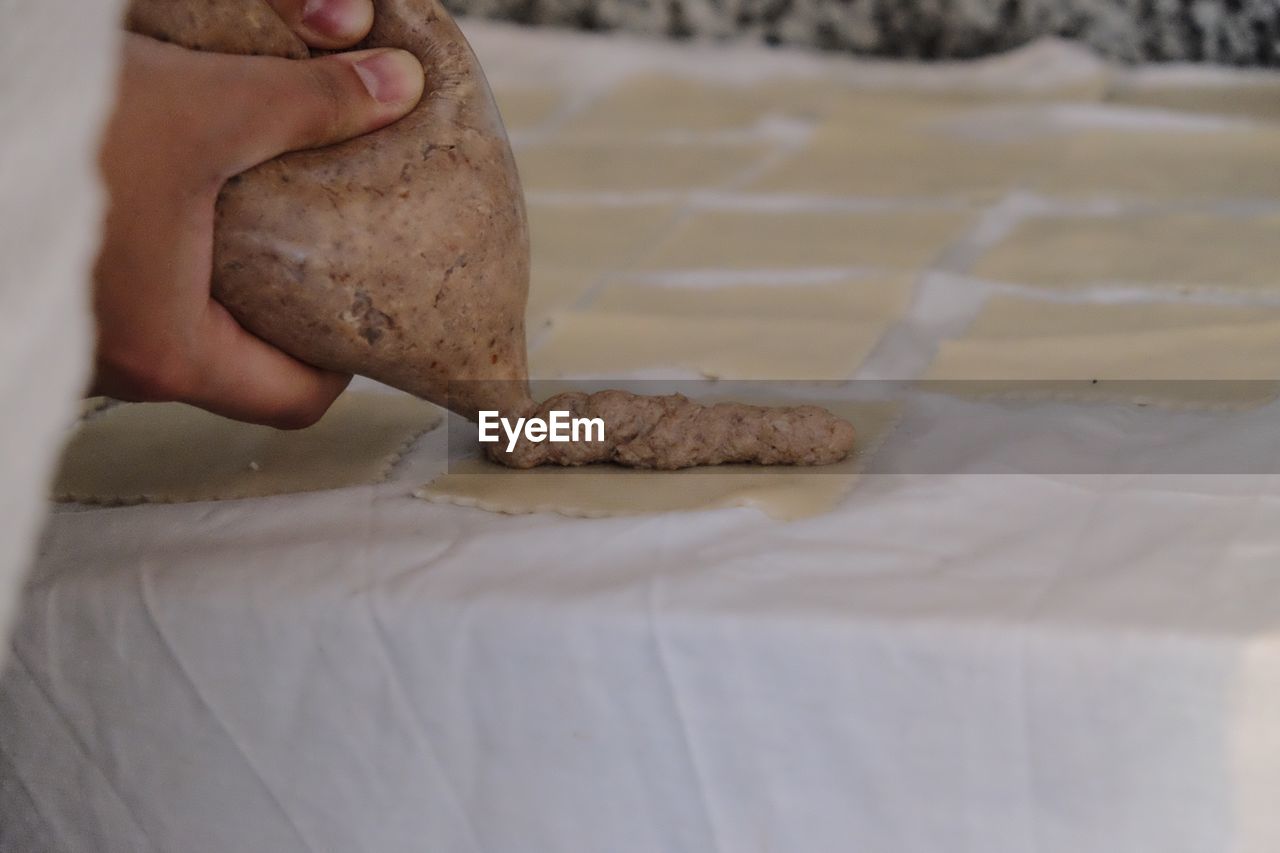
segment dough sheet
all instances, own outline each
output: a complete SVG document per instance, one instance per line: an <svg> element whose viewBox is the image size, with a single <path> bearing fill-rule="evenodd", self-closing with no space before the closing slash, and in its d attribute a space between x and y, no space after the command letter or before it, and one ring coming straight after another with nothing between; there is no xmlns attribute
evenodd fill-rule
<svg viewBox="0 0 1280 853"><path fill-rule="evenodd" d="M573 141L562 138L555 141L517 148L516 157L524 188L529 191L619 192L628 191L686 191L699 188L718 188L758 161L766 151L765 147L754 144L721 145L703 144L671 144L616 141Z"/></svg>
<svg viewBox="0 0 1280 853"><path fill-rule="evenodd" d="M777 520L794 520L829 512L853 488L868 459L890 434L898 419L898 407L890 403L821 404L850 421L858 432L856 453L842 463L818 468L726 466L666 472L636 470L607 465L578 468L544 468L516 471L476 458L458 463L414 494L429 501L474 507L507 514L550 512L577 517L621 516L746 506L754 507Z"/></svg>
<svg viewBox="0 0 1280 853"><path fill-rule="evenodd" d="M1107 101L1118 105L1145 107L1191 113L1209 114L1273 122L1280 121L1280 81L1266 82L1259 81L1232 85L1118 85L1108 96Z"/></svg>
<svg viewBox="0 0 1280 853"><path fill-rule="evenodd" d="M383 481L408 445L442 421L439 408L408 395L348 391L315 426L295 432L235 422L179 403L121 404L82 424L67 445L53 489L56 500L108 504L221 500L332 489Z"/></svg>
<svg viewBox="0 0 1280 853"><path fill-rule="evenodd" d="M804 319L855 323L881 320L893 322L904 314L911 300L914 282L908 274L896 276L846 280L829 284L796 284L684 287L615 282L602 289L592 302L593 310L621 313L631 312L708 318L737 317Z"/></svg>
<svg viewBox="0 0 1280 853"><path fill-rule="evenodd" d="M577 115L567 121L563 129L566 134L605 135L627 138L671 131L711 132L752 128L770 109L772 103L751 87L711 83L664 75L644 75L623 81Z"/></svg>
<svg viewBox="0 0 1280 853"><path fill-rule="evenodd" d="M605 206L542 204L530 203L528 209L533 264L551 267L600 271L625 267L643 250L653 244L672 225L678 209L671 205L639 206Z"/></svg>
<svg viewBox="0 0 1280 853"><path fill-rule="evenodd" d="M1112 283L1162 285L1171 287L1246 290L1280 289L1280 216L1240 217L1176 214L1093 218L1038 218L1027 220L977 263L971 274L979 278L1053 287L1070 287Z"/></svg>
<svg viewBox="0 0 1280 853"><path fill-rule="evenodd" d="M1256 405L1275 397L1280 377L1280 310L1203 305L1148 303L1120 305L1050 303L999 296L990 301L963 338L944 342L926 376L926 387L966 396L1050 397L1089 400L1121 400L1188 406L1225 407Z"/></svg>
<svg viewBox="0 0 1280 853"><path fill-rule="evenodd" d="M1060 155L1062 140L1049 136L1017 141L990 141L948 137L939 130L916 128L890 133L881 128L873 132L855 133L842 131L821 134L807 147L746 186L750 192L799 193L808 195L887 198L924 197L961 198L976 202L992 202L1012 190L1027 185L1033 177L1051 166Z"/></svg>
<svg viewBox="0 0 1280 853"><path fill-rule="evenodd" d="M695 214L636 264L639 270L713 268L734 270L838 267L913 270L928 266L975 222L975 215L967 211L924 211L824 212L762 212L712 211Z"/></svg>
<svg viewBox="0 0 1280 853"><path fill-rule="evenodd" d="M1178 201L1233 199L1273 199L1280 196L1280 170L1275 167L1280 144L1280 129L1253 129L1223 129L1213 132L1091 130L1073 134L1064 141L1061 161L1034 179L1034 188L1047 195L1071 199L1094 198L1117 198L1125 200Z"/></svg>
<svg viewBox="0 0 1280 853"><path fill-rule="evenodd" d="M600 277L601 273L595 271L572 268L541 266L536 264L531 272L529 295L526 310L526 329L532 330L548 323L555 313L569 309L591 288Z"/></svg>
<svg viewBox="0 0 1280 853"><path fill-rule="evenodd" d="M499 87L494 89L494 96L499 108L505 128L509 131L519 131L535 129L543 125L553 117L564 101L564 94L556 89L548 88L534 88Z"/></svg>
<svg viewBox="0 0 1280 853"><path fill-rule="evenodd" d="M806 319L731 316L721 317L626 313L589 310L563 312L552 317L550 338L530 356L530 375L537 380L564 377L610 377L662 373L664 369L675 369L667 378L679 378L682 372L695 372L709 378L747 380L843 381L851 378L890 325L885 319L854 323Z"/></svg>

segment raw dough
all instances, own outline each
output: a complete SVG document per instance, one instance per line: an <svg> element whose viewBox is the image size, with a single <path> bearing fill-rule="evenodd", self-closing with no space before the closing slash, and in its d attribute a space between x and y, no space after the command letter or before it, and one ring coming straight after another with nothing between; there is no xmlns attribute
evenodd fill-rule
<svg viewBox="0 0 1280 853"><path fill-rule="evenodd" d="M526 324L531 330L546 325L555 313L571 308L593 285L601 276L598 272L558 267L549 267L535 264L532 270L526 315Z"/></svg>
<svg viewBox="0 0 1280 853"><path fill-rule="evenodd" d="M1064 142L1064 155L1059 163L1034 180L1034 187L1046 194L1074 199L1089 198L1152 199L1160 201L1214 199L1274 199L1280 196L1280 170L1275 167L1280 146L1280 130L1265 129L1247 130L1220 129L1213 132L1088 131L1072 135Z"/></svg>
<svg viewBox="0 0 1280 853"><path fill-rule="evenodd" d="M1050 137L1004 142L949 138L936 130L914 129L890 133L882 129L857 135L838 133L820 135L811 145L745 186L746 191L827 196L891 198L916 197L963 198L975 201L993 201L1028 182L1058 158L1061 141Z"/></svg>
<svg viewBox="0 0 1280 853"><path fill-rule="evenodd" d="M1250 218L1185 214L1087 218L1037 218L1022 222L1010 236L981 259L971 273L976 277L1028 284L1065 287L1111 283L1142 284L1252 290L1280 288L1280 216Z"/></svg>
<svg viewBox="0 0 1280 853"><path fill-rule="evenodd" d="M529 130L541 127L554 116L565 97L559 90L542 88L505 88L495 87L493 94L498 105L505 128L509 131L518 131Z"/></svg>
<svg viewBox="0 0 1280 853"><path fill-rule="evenodd" d="M342 396L316 425L293 433L232 421L177 403L119 405L83 424L67 445L53 491L57 500L110 504L219 500L331 489L382 481L410 442L441 423L439 408L407 395L370 392L350 392Z"/></svg>
<svg viewBox="0 0 1280 853"><path fill-rule="evenodd" d="M858 323L801 319L689 316L591 311L554 314L550 338L530 356L531 375L541 379L563 376L618 376L643 372L649 375L661 368L679 368L713 378L755 380L837 381L850 379L886 330L888 322L884 319Z"/></svg>
<svg viewBox="0 0 1280 853"><path fill-rule="evenodd" d="M767 150L758 145L650 144L621 141L591 142L562 140L523 147L516 154L523 185L529 191L554 191L603 192L669 190L685 192L695 189L720 187L758 161Z"/></svg>
<svg viewBox="0 0 1280 853"><path fill-rule="evenodd" d="M744 506L755 507L775 519L792 520L827 513L851 490L866 462L897 424L898 407L890 403L821 403L826 408L855 425L857 444L853 455L841 463L821 468L770 468L750 466L726 466L667 472L639 470L603 465L578 468L542 468L518 472L480 459L465 460L418 490L415 495L428 500L511 514L550 512L577 517L619 516Z"/></svg>
<svg viewBox="0 0 1280 853"><path fill-rule="evenodd" d="M622 82L565 124L563 131L568 134L598 134L627 138L673 130L705 132L748 128L756 124L768 108L750 87L710 84L687 78L662 75L645 75Z"/></svg>
<svg viewBox="0 0 1280 853"><path fill-rule="evenodd" d="M80 414L80 419L86 419L113 404L113 400L109 398L100 396L86 398L81 401Z"/></svg>
<svg viewBox="0 0 1280 853"><path fill-rule="evenodd" d="M591 303L594 310L622 313L631 312L679 316L808 319L854 323L874 321L894 322L902 316L909 304L914 283L912 277L900 275L873 279L851 279L832 284L812 284L744 285L697 287L657 286L632 283L614 283L604 287Z"/></svg>
<svg viewBox="0 0 1280 853"><path fill-rule="evenodd" d="M647 206L593 206L573 204L530 204L528 210L533 260L535 265L601 272L627 266L643 250L650 247L674 222L677 209L669 205Z"/></svg>
<svg viewBox="0 0 1280 853"><path fill-rule="evenodd" d="M610 271L625 267L641 252L652 245L674 220L676 209L672 206L603 206L536 204L529 206L533 264L525 322L532 327L544 324L553 311L569 308L598 280Z"/></svg>
<svg viewBox="0 0 1280 853"><path fill-rule="evenodd" d="M963 339L944 342L926 378L928 387L967 396L1007 396L1139 401L1173 405L1240 406L1261 403L1275 396L1280 369L1280 310L1203 305L1148 303L1122 305L1062 304L998 297L989 302Z"/></svg>
<svg viewBox="0 0 1280 853"><path fill-rule="evenodd" d="M974 220L972 214L953 211L794 212L779 213L714 211L696 214L637 265L645 269L718 268L733 270L837 267L917 270L930 264L948 246L959 238Z"/></svg>
<svg viewBox="0 0 1280 853"><path fill-rule="evenodd" d="M1245 82L1235 85L1153 85L1119 86L1106 99L1118 105L1150 107L1183 112L1212 114L1270 121L1280 121L1280 81L1265 82Z"/></svg>

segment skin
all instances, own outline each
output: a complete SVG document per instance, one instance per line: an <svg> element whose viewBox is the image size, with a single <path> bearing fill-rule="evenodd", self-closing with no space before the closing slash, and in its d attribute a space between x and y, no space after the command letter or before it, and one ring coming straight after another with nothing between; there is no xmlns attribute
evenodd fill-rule
<svg viewBox="0 0 1280 853"><path fill-rule="evenodd" d="M422 65L410 53L387 49L348 52L312 59L237 56L191 51L131 33L125 37L118 103L104 135L101 164L110 202L103 244L95 273L94 305L98 336L93 392L131 401L182 401L233 418L285 428L300 428L315 422L345 387L350 376L306 365L244 330L210 294L216 200L228 179L287 152L321 147L357 137L393 123L415 107L425 86ZM271 0L273 9L308 46L331 49L355 45L368 31L374 19L370 0L328 0L309 10L303 0Z"/></svg>

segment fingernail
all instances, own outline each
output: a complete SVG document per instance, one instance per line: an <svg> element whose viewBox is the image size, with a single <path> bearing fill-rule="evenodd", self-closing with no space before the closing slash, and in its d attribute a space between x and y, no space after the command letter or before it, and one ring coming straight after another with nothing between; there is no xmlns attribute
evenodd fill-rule
<svg viewBox="0 0 1280 853"><path fill-rule="evenodd" d="M414 97L420 88L423 71L420 61L410 53L399 50L387 50L357 62L354 68L372 97L382 103L398 103Z"/></svg>
<svg viewBox="0 0 1280 853"><path fill-rule="evenodd" d="M307 0L303 8L302 21L305 26L314 32L336 38L359 36L366 28L367 8L359 3L354 3L349 0Z"/></svg>

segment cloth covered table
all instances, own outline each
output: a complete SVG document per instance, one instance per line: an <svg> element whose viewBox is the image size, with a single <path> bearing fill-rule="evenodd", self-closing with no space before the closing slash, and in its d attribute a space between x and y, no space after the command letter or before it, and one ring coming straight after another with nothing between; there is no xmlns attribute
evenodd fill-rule
<svg viewBox="0 0 1280 853"><path fill-rule="evenodd" d="M0 850L15 853L410 851L441 853L846 853L1138 853L1273 853L1280 842L1280 477L1276 476L1278 404L1230 414L1097 404L1003 404L919 392L867 475L833 514L785 524L746 509L594 520L491 514L410 497L441 466L443 430L424 437L386 483L328 492L216 503L58 509L45 534L0 696ZM737 48L725 53L470 25L500 93L508 83L606 85L612 70L586 80L575 64L613 56L609 68L744 69L760 80L827 61ZM937 340L954 334L995 286L964 275L1002 221L1037 203L1015 193L986 206L974 229L921 274L910 311L859 372L863 379L919 376ZM1091 61L1049 44L997 67L1027 63L1019 80L1092 79ZM858 65L868 79L891 79L892 66ZM536 121L516 142L538 142ZM790 124L761 128L786 140ZM534 204L566 201L548 190Z"/></svg>

